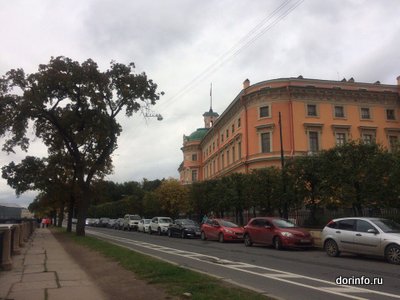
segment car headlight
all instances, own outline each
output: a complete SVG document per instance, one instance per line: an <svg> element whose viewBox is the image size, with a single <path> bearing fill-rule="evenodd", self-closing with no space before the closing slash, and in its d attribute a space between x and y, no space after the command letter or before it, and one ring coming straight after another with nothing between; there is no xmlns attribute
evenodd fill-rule
<svg viewBox="0 0 400 300"><path fill-rule="evenodd" d="M293 237L293 234L289 232L282 232L281 235L285 237Z"/></svg>
<svg viewBox="0 0 400 300"><path fill-rule="evenodd" d="M228 229L224 229L225 232L230 234L234 234L234 232L233 231Z"/></svg>

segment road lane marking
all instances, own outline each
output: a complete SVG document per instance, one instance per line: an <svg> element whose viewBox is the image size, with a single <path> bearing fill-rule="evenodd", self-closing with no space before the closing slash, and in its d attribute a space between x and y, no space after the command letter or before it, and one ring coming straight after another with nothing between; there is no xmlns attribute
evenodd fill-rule
<svg viewBox="0 0 400 300"><path fill-rule="evenodd" d="M317 278L302 275L275 269L244 263L231 261L212 256L206 255L199 253L172 248L135 240L121 237L117 237L103 233L92 231L87 232L97 236L149 249L173 255L182 256L190 259L204 262L216 265L230 269L247 273L254 275L279 281L323 292L353 299L364 300L369 299L347 294L345 293L363 293L374 294L393 298L400 299L400 295L383 292L352 286L344 286L338 287L335 283ZM322 286L318 287L286 279L284 278L305 279L314 282L322 283L331 287ZM260 273L245 269L248 268L255 268L267 271L264 273ZM270 273L275 272L276 274Z"/></svg>

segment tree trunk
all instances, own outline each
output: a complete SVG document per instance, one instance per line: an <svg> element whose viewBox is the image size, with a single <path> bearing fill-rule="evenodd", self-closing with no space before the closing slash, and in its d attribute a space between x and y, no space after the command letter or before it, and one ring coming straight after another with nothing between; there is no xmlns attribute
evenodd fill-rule
<svg viewBox="0 0 400 300"><path fill-rule="evenodd" d="M85 184L80 187L81 191L79 194L79 198L77 202L78 212L76 230L76 235L79 236L85 236L85 222L90 204L90 190L88 185Z"/></svg>
<svg viewBox="0 0 400 300"><path fill-rule="evenodd" d="M57 227L62 227L62 224L64 220L64 216L65 202L63 201L62 200L59 208L58 219Z"/></svg>
<svg viewBox="0 0 400 300"><path fill-rule="evenodd" d="M73 192L71 192L69 204L68 202L68 210L67 227L67 232L72 232L72 221L74 209L75 203L75 198Z"/></svg>

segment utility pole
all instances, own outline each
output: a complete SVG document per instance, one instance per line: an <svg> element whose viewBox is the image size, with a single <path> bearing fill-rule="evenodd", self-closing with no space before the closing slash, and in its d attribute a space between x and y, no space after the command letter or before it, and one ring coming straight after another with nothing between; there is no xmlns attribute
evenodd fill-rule
<svg viewBox="0 0 400 300"><path fill-rule="evenodd" d="M282 193L280 209L279 209L281 217L285 218L286 220L288 217L288 207L286 191L287 191L286 184L286 175L284 157L283 140L282 127L281 112L279 112L279 119L280 145L281 163L281 167L282 185L282 189L283 193Z"/></svg>

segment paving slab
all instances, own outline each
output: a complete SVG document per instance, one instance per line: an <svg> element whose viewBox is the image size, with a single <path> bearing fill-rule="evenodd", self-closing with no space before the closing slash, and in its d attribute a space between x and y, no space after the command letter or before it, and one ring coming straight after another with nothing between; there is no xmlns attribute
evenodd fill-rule
<svg viewBox="0 0 400 300"><path fill-rule="evenodd" d="M48 289L48 296L47 300L72 300L70 299L79 300L101 300L106 299L105 295L99 290L95 289L91 286L81 286L79 287L63 287L56 289Z"/></svg>
<svg viewBox="0 0 400 300"><path fill-rule="evenodd" d="M43 289L41 290L23 291L11 292L7 299L18 300L44 300L45 298L45 290Z"/></svg>
<svg viewBox="0 0 400 300"><path fill-rule="evenodd" d="M63 248L61 244L57 241L48 228L44 228L36 230L21 250L21 254L12 257L13 265L13 270L0 272L0 299L27 300L68 300L72 299L77 300L104 300L108 298L105 295L92 279L87 274Z"/></svg>

